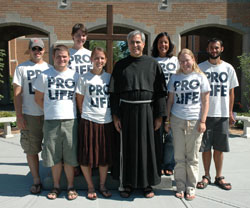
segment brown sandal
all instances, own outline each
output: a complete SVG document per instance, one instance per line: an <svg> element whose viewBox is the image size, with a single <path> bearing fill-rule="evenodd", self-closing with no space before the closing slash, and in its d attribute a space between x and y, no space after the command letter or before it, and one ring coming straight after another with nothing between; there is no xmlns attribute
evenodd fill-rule
<svg viewBox="0 0 250 208"><path fill-rule="evenodd" d="M67 191L67 199L69 200L73 200L77 198L78 196L78 194L74 188L69 188Z"/></svg>
<svg viewBox="0 0 250 208"><path fill-rule="evenodd" d="M92 200L96 200L97 199L97 195L94 188L90 189L88 189L87 196L88 199Z"/></svg>
<svg viewBox="0 0 250 208"><path fill-rule="evenodd" d="M61 193L61 189L59 188L55 188L55 187L47 194L47 198L51 200L55 200L60 194ZM49 197L49 195L53 196L55 197Z"/></svg>
<svg viewBox="0 0 250 208"><path fill-rule="evenodd" d="M211 185L211 177L209 176L204 175L203 177L202 175L202 181L198 182L196 187L199 189L205 189L210 183ZM203 181L206 179L208 182Z"/></svg>
<svg viewBox="0 0 250 208"><path fill-rule="evenodd" d="M99 189L100 194L105 198L110 198L112 195L112 193L107 189Z"/></svg>
<svg viewBox="0 0 250 208"><path fill-rule="evenodd" d="M223 176L219 176L221 177L215 177L215 182L213 183L222 189L227 190L231 190L232 186L231 183L223 183L222 180L226 177ZM231 187L228 187L229 186Z"/></svg>
<svg viewBox="0 0 250 208"><path fill-rule="evenodd" d="M30 189L30 192L33 194L37 194L41 193L42 188L42 184L40 183L38 184L33 184Z"/></svg>

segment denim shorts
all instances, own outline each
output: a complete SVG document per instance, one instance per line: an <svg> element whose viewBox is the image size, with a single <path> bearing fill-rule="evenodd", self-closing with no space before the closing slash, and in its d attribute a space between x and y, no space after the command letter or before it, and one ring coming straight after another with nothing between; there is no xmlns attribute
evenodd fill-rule
<svg viewBox="0 0 250 208"><path fill-rule="evenodd" d="M200 149L200 152L205 152L210 151L213 146L213 149L222 152L229 152L229 143L228 139L229 135L229 118L223 117L207 117L206 124L206 130L203 135L202 141Z"/></svg>

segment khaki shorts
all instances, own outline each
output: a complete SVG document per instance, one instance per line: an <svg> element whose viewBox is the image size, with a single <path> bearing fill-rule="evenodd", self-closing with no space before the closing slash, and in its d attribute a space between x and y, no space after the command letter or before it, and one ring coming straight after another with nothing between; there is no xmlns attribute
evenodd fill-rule
<svg viewBox="0 0 250 208"><path fill-rule="evenodd" d="M42 154L43 162L44 166L48 167L52 167L60 162L63 162L69 165L74 166L78 166L77 157L77 119L67 119L63 120L44 120L44 144Z"/></svg>
<svg viewBox="0 0 250 208"><path fill-rule="evenodd" d="M26 128L25 130L21 130L21 135L20 142L22 147L24 151L24 153L32 155L34 154L38 154L42 149L43 131L42 132L43 128L44 117L43 116L39 116L25 115L24 113L23 117L26 123Z"/></svg>

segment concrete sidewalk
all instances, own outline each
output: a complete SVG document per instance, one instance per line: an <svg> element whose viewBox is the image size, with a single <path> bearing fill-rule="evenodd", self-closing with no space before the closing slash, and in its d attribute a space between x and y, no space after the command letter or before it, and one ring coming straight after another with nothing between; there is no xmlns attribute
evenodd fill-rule
<svg viewBox="0 0 250 208"><path fill-rule="evenodd" d="M174 191L175 187L164 189L155 189L156 196L151 199L145 199L140 191L135 191L131 198L125 200L119 196L119 192L115 190L111 191L113 195L111 199L105 199L98 193L98 199L94 201L86 200L86 190L79 190L79 197L73 201L66 200L66 191L63 191L58 199L51 201L46 198L47 190L44 191L38 196L30 194L29 189L32 182L32 178L27 165L26 159L19 142L19 137L18 133L15 137L7 139L0 137L0 208L42 208L46 207L61 208L71 207L78 208L82 207L89 208L156 208L160 207L179 208L185 207L202 208L243 208L250 207L250 140L234 135L230 135L230 142L231 152L225 154L223 173L226 178L226 181L231 182L233 187L231 191L225 191L213 185L209 185L205 190L197 190L196 195L196 199L190 202L189 201L177 199L174 195ZM42 179L46 178L50 170L40 165L41 169L41 175ZM212 183L214 180L214 166L212 165L211 171ZM200 180L203 173L202 163L200 161Z"/></svg>

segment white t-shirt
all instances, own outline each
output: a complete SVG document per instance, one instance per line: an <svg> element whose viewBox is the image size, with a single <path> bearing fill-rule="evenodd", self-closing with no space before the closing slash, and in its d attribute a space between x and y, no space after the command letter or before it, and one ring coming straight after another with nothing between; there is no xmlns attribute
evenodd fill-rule
<svg viewBox="0 0 250 208"><path fill-rule="evenodd" d="M179 65L178 60L176 56L172 56L171 58L167 57L158 57L154 59L157 60L161 67L163 71L166 83L166 87L167 86L170 79L173 73L174 75L179 67Z"/></svg>
<svg viewBox="0 0 250 208"><path fill-rule="evenodd" d="M110 103L108 89L111 75L105 72L104 71L101 75L97 75L90 73L92 72L88 72L79 79L78 82L77 86L76 93L83 95L84 95L84 99L82 107L82 112L81 117L87 120L93 121L93 122L102 124L104 123L108 123L112 122L111 112L110 107Z"/></svg>
<svg viewBox="0 0 250 208"><path fill-rule="evenodd" d="M87 49L83 48L84 49L75 50L77 49L70 48L70 55L69 68L77 72L82 75L86 73L92 69L93 67L90 59L91 55L91 51Z"/></svg>
<svg viewBox="0 0 250 208"><path fill-rule="evenodd" d="M230 89L234 88L238 86L238 81L234 68L229 63L222 61L222 63L218 65L214 65L209 62L210 61L206 61L199 64L200 69L206 74L210 84L211 88L210 96L209 109L208 116L211 117L229 117L229 95Z"/></svg>
<svg viewBox="0 0 250 208"><path fill-rule="evenodd" d="M34 84L34 89L44 93L44 112L45 120L68 119L72 119L76 118L76 108L75 93L76 85L78 80L79 74L69 69L63 72L59 72L53 66L39 75Z"/></svg>
<svg viewBox="0 0 250 208"><path fill-rule="evenodd" d="M38 116L43 115L43 110L35 103L34 96L35 93L33 87L34 82L37 77L42 71L46 70L51 66L45 62L41 64L37 64L31 61L26 61L16 67L13 79L13 84L17 84L17 85L22 87L22 113L25 114L29 115Z"/></svg>
<svg viewBox="0 0 250 208"><path fill-rule="evenodd" d="M172 75L168 85L168 91L174 93L174 102L172 107L171 112L175 116L184 120L196 120L200 119L201 113L201 108L202 104L201 99L201 93L209 92L211 90L209 84L209 83L205 75L203 74L193 72L189 74L187 74L181 73Z"/></svg>

